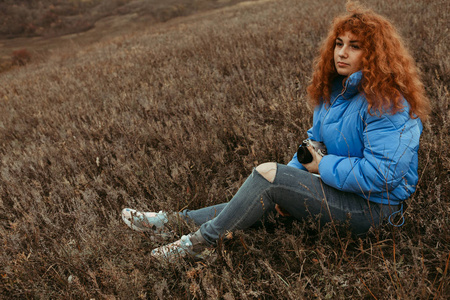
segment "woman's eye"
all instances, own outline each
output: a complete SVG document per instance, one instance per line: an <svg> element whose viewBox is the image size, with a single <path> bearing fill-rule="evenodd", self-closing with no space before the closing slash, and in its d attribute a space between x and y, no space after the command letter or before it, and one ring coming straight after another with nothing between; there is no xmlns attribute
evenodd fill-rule
<svg viewBox="0 0 450 300"><path fill-rule="evenodd" d="M344 45L340 42L336 42L336 46L342 47L340 46Z"/></svg>
<svg viewBox="0 0 450 300"><path fill-rule="evenodd" d="M350 46L354 49L360 49L360 46L356 45L355 45Z"/></svg>

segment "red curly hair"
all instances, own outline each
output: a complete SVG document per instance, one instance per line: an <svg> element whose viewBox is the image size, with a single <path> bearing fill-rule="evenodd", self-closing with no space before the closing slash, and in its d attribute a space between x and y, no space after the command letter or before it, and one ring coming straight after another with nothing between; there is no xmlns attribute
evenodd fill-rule
<svg viewBox="0 0 450 300"><path fill-rule="evenodd" d="M334 49L336 45L336 38L346 32L350 32L360 40L363 51L362 68L363 77L359 89L364 93L369 104L369 112L375 112L381 114L387 111L393 114L403 109L402 96L406 99L410 106L410 117L415 118L427 119L430 109L429 101L425 94L424 88L419 76L413 59L404 46L402 40L393 25L386 19L370 10L362 8L359 4L349 2L347 6L347 14L336 18L333 23L326 39L321 47L319 56L315 61L314 70L311 82L307 89L311 104L317 105L322 101L329 103L330 99L332 81L339 76L335 67L334 56Z"/></svg>

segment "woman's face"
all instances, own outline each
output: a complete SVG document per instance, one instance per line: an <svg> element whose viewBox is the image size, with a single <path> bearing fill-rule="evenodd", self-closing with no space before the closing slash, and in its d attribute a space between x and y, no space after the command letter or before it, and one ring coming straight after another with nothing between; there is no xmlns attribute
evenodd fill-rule
<svg viewBox="0 0 450 300"><path fill-rule="evenodd" d="M334 60L336 69L339 74L345 76L351 75L351 74L360 70L362 63L362 59L364 51L361 48L361 41L358 41L357 37L350 32L345 32L336 38L336 43L334 51Z"/></svg>

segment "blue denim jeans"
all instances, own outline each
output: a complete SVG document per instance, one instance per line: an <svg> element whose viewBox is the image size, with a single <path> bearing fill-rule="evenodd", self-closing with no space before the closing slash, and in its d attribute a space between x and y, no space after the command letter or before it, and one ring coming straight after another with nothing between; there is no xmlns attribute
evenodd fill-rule
<svg viewBox="0 0 450 300"><path fill-rule="evenodd" d="M217 240L225 234L234 230L240 230L248 228L260 221L270 212L274 212L276 203L292 216L299 220L303 220L310 216L319 216L321 225L335 220L343 222L348 220L350 228L354 234L365 234L371 226L379 226L389 215L398 210L400 206L391 206L370 202L353 193L339 191L323 183L320 178L306 171L280 164L277 164L277 172L272 184L255 169L235 195L229 202L195 210L185 210L180 213L182 217L193 220L197 225L201 225L199 230L208 243L215 245Z"/></svg>

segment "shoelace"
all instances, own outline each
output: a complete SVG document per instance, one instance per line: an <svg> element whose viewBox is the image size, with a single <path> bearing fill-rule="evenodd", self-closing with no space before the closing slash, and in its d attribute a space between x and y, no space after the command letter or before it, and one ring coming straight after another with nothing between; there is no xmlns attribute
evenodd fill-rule
<svg viewBox="0 0 450 300"><path fill-rule="evenodd" d="M389 224L395 227L401 227L405 222L405 218L403 214L403 204L402 202L399 210L394 212L389 216L388 221ZM402 220L401 224L392 224L394 223L390 220L397 214L400 213L401 215L401 220Z"/></svg>

